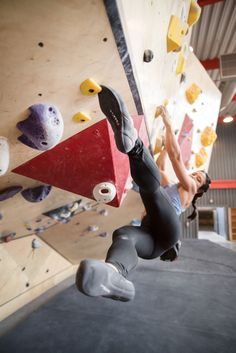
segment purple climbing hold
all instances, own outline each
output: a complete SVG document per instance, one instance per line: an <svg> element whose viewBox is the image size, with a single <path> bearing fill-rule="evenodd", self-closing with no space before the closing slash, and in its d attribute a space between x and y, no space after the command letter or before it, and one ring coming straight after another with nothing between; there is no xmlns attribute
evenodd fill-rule
<svg viewBox="0 0 236 353"><path fill-rule="evenodd" d="M23 189L23 187L19 185L15 186L12 186L5 189L0 190L0 201L3 201L8 199L12 197Z"/></svg>
<svg viewBox="0 0 236 353"><path fill-rule="evenodd" d="M52 186L48 185L42 185L34 188L30 188L26 189L21 192L22 195L27 201L32 202L40 202L44 200L49 194L52 188Z"/></svg>
<svg viewBox="0 0 236 353"><path fill-rule="evenodd" d="M19 141L32 148L40 150L47 150L55 146L60 140L63 134L64 126L63 119L61 114L59 110L55 105L49 104L35 104L30 107L30 115L24 120L17 123L17 127L22 133L22 135L18 137Z"/></svg>

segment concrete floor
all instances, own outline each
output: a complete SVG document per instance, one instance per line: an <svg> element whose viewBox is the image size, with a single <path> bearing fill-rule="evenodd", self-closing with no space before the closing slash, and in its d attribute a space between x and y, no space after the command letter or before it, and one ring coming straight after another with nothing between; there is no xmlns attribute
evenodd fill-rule
<svg viewBox="0 0 236 353"><path fill-rule="evenodd" d="M12 329L22 321L26 319L31 313L37 309L42 305L46 303L54 296L69 287L74 283L74 276L71 277L62 282L42 295L28 304L23 307L6 319L0 322L0 336L5 335L8 331ZM236 252L236 242L231 242L226 240L221 236L215 232L207 231L201 231L198 235L198 239L205 239L217 244L223 247L228 248Z"/></svg>
<svg viewBox="0 0 236 353"><path fill-rule="evenodd" d="M198 235L198 239L205 239L213 242L218 244L219 245L230 249L234 251L236 251L236 242L226 240L225 238L214 232L210 231L199 231Z"/></svg>

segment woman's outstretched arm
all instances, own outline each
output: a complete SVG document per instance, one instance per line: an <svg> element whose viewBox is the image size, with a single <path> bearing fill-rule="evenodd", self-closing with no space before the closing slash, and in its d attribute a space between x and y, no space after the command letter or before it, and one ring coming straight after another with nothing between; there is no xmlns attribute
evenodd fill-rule
<svg viewBox="0 0 236 353"><path fill-rule="evenodd" d="M164 148L160 153L156 161L156 165L158 166L161 176L161 185L164 186L169 185L170 183L169 179L166 172L166 168L167 152L166 148Z"/></svg>
<svg viewBox="0 0 236 353"><path fill-rule="evenodd" d="M180 148L173 129L171 120L169 114L167 110L164 106L160 106L161 114L166 129L165 146L172 165L176 175L183 188L195 194L196 192L196 184L194 180L188 174L183 161L181 154Z"/></svg>

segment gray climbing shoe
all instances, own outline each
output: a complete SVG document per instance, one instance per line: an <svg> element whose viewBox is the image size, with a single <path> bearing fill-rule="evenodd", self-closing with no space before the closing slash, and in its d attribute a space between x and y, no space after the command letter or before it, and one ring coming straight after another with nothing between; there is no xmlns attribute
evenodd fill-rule
<svg viewBox="0 0 236 353"><path fill-rule="evenodd" d="M79 291L86 295L94 297L99 296L110 298L116 300L124 301L128 301L133 299L135 295L135 289L133 283L124 278L124 277L109 265L107 263L95 260L85 260L81 262L76 275L76 285Z"/></svg>
<svg viewBox="0 0 236 353"><path fill-rule="evenodd" d="M132 118L130 116L123 100L119 95L119 94L112 89L101 85L102 91L98 95L100 107L103 112L107 118L113 130L117 147L121 152L126 153L132 150L134 146L138 136L137 132L134 126Z"/></svg>

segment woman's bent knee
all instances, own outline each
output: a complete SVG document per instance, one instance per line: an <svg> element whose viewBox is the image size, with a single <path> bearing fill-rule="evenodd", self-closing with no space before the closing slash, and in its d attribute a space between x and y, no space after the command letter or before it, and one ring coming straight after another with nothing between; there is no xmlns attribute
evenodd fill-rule
<svg viewBox="0 0 236 353"><path fill-rule="evenodd" d="M114 231L112 237L113 241L117 240L118 239L130 239L130 228L129 230L127 226L126 226L119 228Z"/></svg>

